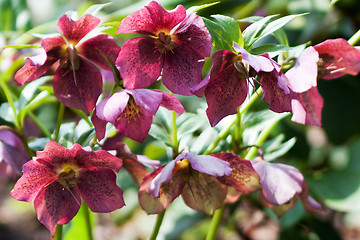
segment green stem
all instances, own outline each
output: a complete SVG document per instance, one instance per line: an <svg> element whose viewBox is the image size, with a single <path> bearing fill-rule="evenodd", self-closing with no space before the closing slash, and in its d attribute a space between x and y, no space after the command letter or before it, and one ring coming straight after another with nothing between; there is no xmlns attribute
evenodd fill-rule
<svg viewBox="0 0 360 240"><path fill-rule="evenodd" d="M213 240L216 238L216 234L219 226L223 217L223 215L225 208L226 205L224 203L220 208L216 210L212 218L210 226L208 233L206 237L206 240Z"/></svg>
<svg viewBox="0 0 360 240"><path fill-rule="evenodd" d="M165 209L163 212L157 215L157 217L155 225L152 233L149 239L150 240L156 240L157 236L159 232L159 230L163 220L165 212Z"/></svg>
<svg viewBox="0 0 360 240"><path fill-rule="evenodd" d="M173 131L172 135L173 133L172 139L173 137L173 148L177 153L179 145L177 137L177 130L176 117L177 119L176 112L174 111L172 111L172 119Z"/></svg>
<svg viewBox="0 0 360 240"><path fill-rule="evenodd" d="M42 122L30 111L27 112L27 113L29 116L35 123L40 129L44 134L44 135L50 139L52 138L52 137L50 132Z"/></svg>
<svg viewBox="0 0 360 240"><path fill-rule="evenodd" d="M288 114L285 114L281 117L277 119L270 124L265 127L257 138L255 144L253 145L258 146L259 146L263 144L276 125L280 122L280 120L289 115L291 113L286 113ZM246 153L245 159L251 160L256 154L258 149L257 147L251 147L247 154Z"/></svg>
<svg viewBox="0 0 360 240"><path fill-rule="evenodd" d="M11 93L8 87L6 81L5 83L4 77L3 79L0 73L0 84L4 92L8 102L13 111L14 115L14 123L17 130L22 133L22 129L19 122L17 120L17 111L15 107L13 99L11 95Z"/></svg>
<svg viewBox="0 0 360 240"><path fill-rule="evenodd" d="M92 231L91 218L90 220L89 207L83 202L82 201L83 206L82 207L85 220L86 228L87 232L88 240L92 240L93 238Z"/></svg>
<svg viewBox="0 0 360 240"><path fill-rule="evenodd" d="M220 141L224 139L229 135L230 131L233 126L237 121L237 119L235 119L228 127L221 130L218 136L212 144L210 144L203 154L206 155L210 154L216 147L219 143ZM239 114L242 115L255 101L260 95L262 92L262 90L260 86L253 94L247 102L240 107Z"/></svg>
<svg viewBox="0 0 360 240"><path fill-rule="evenodd" d="M62 240L62 235L63 225L59 225L59 223L56 227L56 229L53 240Z"/></svg>
<svg viewBox="0 0 360 240"><path fill-rule="evenodd" d="M55 131L54 138L53 140L57 142L58 142L59 138L60 127L63 119L65 108L64 104L62 103L60 103L59 110L59 112L56 126Z"/></svg>
<svg viewBox="0 0 360 240"><path fill-rule="evenodd" d="M358 30L348 41L349 44L354 45L360 40L360 30Z"/></svg>

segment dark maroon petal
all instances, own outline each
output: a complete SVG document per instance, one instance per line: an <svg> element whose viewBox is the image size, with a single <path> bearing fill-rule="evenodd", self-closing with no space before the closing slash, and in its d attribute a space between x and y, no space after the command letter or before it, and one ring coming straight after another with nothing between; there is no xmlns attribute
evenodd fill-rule
<svg viewBox="0 0 360 240"><path fill-rule="evenodd" d="M100 19L91 15L87 14L81 16L78 20L74 21L69 14L64 14L59 20L57 24L57 29L61 34L65 36L69 43L75 45L86 35L92 30L100 23Z"/></svg>
<svg viewBox="0 0 360 240"><path fill-rule="evenodd" d="M75 144L72 148L71 151L75 152L76 154L74 158L74 163L79 167L83 168L104 167L109 168L115 172L118 172L122 166L122 160L116 157L108 152L104 150L94 151L88 151L83 148L79 144Z"/></svg>
<svg viewBox="0 0 360 240"><path fill-rule="evenodd" d="M123 166L126 170L131 176L134 181L138 187L139 187L143 179L148 173L148 172L145 168L140 162L125 158L124 160L123 158Z"/></svg>
<svg viewBox="0 0 360 240"><path fill-rule="evenodd" d="M167 108L168 110L172 110L179 114L185 112L185 110L180 101L174 96L168 93L164 92L162 92L162 99L161 106ZM155 89L154 91L156 91Z"/></svg>
<svg viewBox="0 0 360 240"><path fill-rule="evenodd" d="M237 113L237 109L246 99L248 92L247 80L240 78L238 72L234 66L233 60L237 55L232 52L225 50L219 50L213 54L213 65L210 74L210 80L205 90L205 94L208 106L206 112L210 122L211 126L215 126L221 119L229 115Z"/></svg>
<svg viewBox="0 0 360 240"><path fill-rule="evenodd" d="M60 102L69 107L73 107L79 109L83 111L87 114L95 107L97 99L102 92L102 77L100 71L91 63L86 60L83 57L79 56L79 68L73 71L70 66L65 67L61 65L56 70L53 81L53 86L55 95Z"/></svg>
<svg viewBox="0 0 360 240"><path fill-rule="evenodd" d="M216 177L224 176L224 175L228 176L230 175L232 170L229 163L219 158L213 156L205 155L196 155L191 153L187 153L183 152L177 156L175 160L180 160L187 159L190 161L191 167L192 168L200 172L208 174L213 176Z"/></svg>
<svg viewBox="0 0 360 240"><path fill-rule="evenodd" d="M182 43L170 51L167 51L165 55L164 66L162 76L162 81L165 86L172 92L177 94L186 95L192 95L190 90L195 86L199 84L202 80L201 74L202 68L204 64L204 57L202 56L184 43Z"/></svg>
<svg viewBox="0 0 360 240"><path fill-rule="evenodd" d="M253 168L249 160L242 159L235 154L231 153L219 153L210 155L222 159L230 164L232 171L229 176L225 176L218 178L221 182L227 185L233 186L237 190L244 193L250 193L259 190L260 186L260 180L259 176Z"/></svg>
<svg viewBox="0 0 360 240"><path fill-rule="evenodd" d="M62 36L55 36L57 37L46 38L41 41L41 45L45 51L49 59L50 58L54 58L58 59L61 58L64 53L65 48L67 44L66 43Z"/></svg>
<svg viewBox="0 0 360 240"><path fill-rule="evenodd" d="M302 174L296 168L284 164L274 163L270 163L263 161L254 160L250 161L253 167L260 177L260 183L262 187L262 193L268 202L273 205L280 205L288 203L297 193L301 193L304 179Z"/></svg>
<svg viewBox="0 0 360 240"><path fill-rule="evenodd" d="M47 187L42 189L36 197L34 204L38 216L38 220L47 227L50 231L52 236L54 236L55 230L57 224L67 224L77 213L80 207L81 201L77 188L64 188L59 182L55 181L47 186Z"/></svg>
<svg viewBox="0 0 360 240"><path fill-rule="evenodd" d="M139 10L131 14L124 19L119 26L117 33L127 33L136 32L138 33L157 34L160 30L170 32L171 28L172 29L184 19L186 15L186 10L182 5L178 5L174 10L170 11L165 10L158 2L152 1L150 4Z"/></svg>
<svg viewBox="0 0 360 240"><path fill-rule="evenodd" d="M348 43L345 39L337 38L339 39L333 39L327 40L313 47L319 54L322 64L320 67L325 68L325 75L321 76L322 78L327 79L333 79L337 78L346 74L357 75L360 71L360 51L353 46Z"/></svg>
<svg viewBox="0 0 360 240"><path fill-rule="evenodd" d="M94 63L98 66L104 69L111 70L108 64L102 55L103 54L111 63L115 64L115 62L121 49L110 35L102 34L97 36L86 41L80 45L76 47L78 53Z"/></svg>
<svg viewBox="0 0 360 240"><path fill-rule="evenodd" d="M150 193L149 189L149 185L156 176L162 171L164 167L163 167L145 176L142 182L140 187L138 196L140 205L144 211L145 211L149 214L157 214L163 212L167 207L171 203L178 197L184 188L185 182L180 171L174 174L174 176L167 182L162 182L160 190L159 188L159 193L158 197L154 197L154 195Z"/></svg>
<svg viewBox="0 0 360 240"><path fill-rule="evenodd" d="M211 36L204 23L201 17L198 16L194 13L190 13L181 23L177 29L175 30L174 35L176 36L175 41L178 44L186 44L186 46L190 48L204 58L205 57L209 57L211 52L212 43L211 42Z"/></svg>
<svg viewBox="0 0 360 240"><path fill-rule="evenodd" d="M173 170L175 166L176 162L176 160L173 160L168 163L165 167L161 168L162 170L156 174L156 175L152 180L152 181L148 183L149 185L148 189L151 194L156 197L159 197L160 192L160 188L163 183L168 182L173 178Z"/></svg>
<svg viewBox="0 0 360 240"><path fill-rule="evenodd" d="M77 185L81 195L81 197L93 212L97 212L106 213L113 211L122 207L125 205L123 198L123 192L116 184L116 175L111 169L105 168L93 168L91 169L81 170L78 172Z"/></svg>
<svg viewBox="0 0 360 240"><path fill-rule="evenodd" d="M23 84L28 81L32 81L39 78L40 77L47 72L50 68L57 60L58 59L47 59L43 65L34 65L33 66L31 62L28 62L16 73L14 78L18 83Z"/></svg>
<svg viewBox="0 0 360 240"><path fill-rule="evenodd" d="M215 177L202 173L193 171L190 177L181 194L185 203L191 208L212 215L216 209L221 207L225 199L227 193L227 189L225 185L221 184Z"/></svg>
<svg viewBox="0 0 360 240"><path fill-rule="evenodd" d="M122 114L116 119L115 123L113 123L118 130L123 134L128 137L134 140L139 142L143 142L145 139L150 129L153 117L153 115L143 109L140 109L140 112L135 115L137 116L127 117L126 115Z"/></svg>
<svg viewBox="0 0 360 240"><path fill-rule="evenodd" d="M124 87L130 89L139 88L143 88L147 87L152 83L157 80L160 75L163 65L164 55L159 52L156 48L155 44L155 40L151 38L134 38L136 39L131 39L125 42L122 48L116 61L116 65L119 70L124 82Z"/></svg>
<svg viewBox="0 0 360 240"><path fill-rule="evenodd" d="M50 167L55 169L56 168L61 168L63 164L67 163L72 164L74 163L74 159L76 152L71 149L66 148L54 141L49 141L45 146L44 150L42 151L37 151L37 155L36 160L37 161Z"/></svg>
<svg viewBox="0 0 360 240"><path fill-rule="evenodd" d="M312 47L307 47L298 59L296 59L296 64L289 70L285 74L289 81L290 87L292 91L299 93L305 92L312 87L317 87L317 76L318 70L317 63L319 60L319 55L316 50Z"/></svg>
<svg viewBox="0 0 360 240"><path fill-rule="evenodd" d="M294 93L292 101L292 110L293 114L292 121L303 124L307 124L317 126L321 126L321 115L323 104L323 100L322 96L318 93L317 87L313 87L306 92L300 93Z"/></svg>
<svg viewBox="0 0 360 240"><path fill-rule="evenodd" d="M129 90L125 89L124 91L125 91L130 94L131 94L136 104L141 108L152 115L155 115L159 107L163 97L161 92L159 91L155 91L148 89L139 89Z"/></svg>
<svg viewBox="0 0 360 240"><path fill-rule="evenodd" d="M207 75L199 84L194 86L190 91L195 95L196 95L196 96L201 98L204 94L206 87L208 84L210 79L210 75Z"/></svg>
<svg viewBox="0 0 360 240"><path fill-rule="evenodd" d="M103 120L98 117L95 109L92 116L91 117L91 122L93 123L98 140L102 140L105 136L106 130L106 126L108 122L108 121Z"/></svg>
<svg viewBox="0 0 360 240"><path fill-rule="evenodd" d="M35 198L41 189L46 187L47 185L56 180L57 177L55 173L52 169L45 165L40 163L35 160L31 160L25 164L24 163L23 170L23 175L16 183L13 190L11 191L10 195L14 198L20 201L32 202Z"/></svg>
<svg viewBox="0 0 360 240"><path fill-rule="evenodd" d="M287 112L291 112L291 98L290 89L283 89L281 84L282 82L281 77L287 77L283 73L279 73L275 71L269 72L259 72L258 75L263 90L263 94L265 101L269 103L269 109L273 111L278 113Z"/></svg>

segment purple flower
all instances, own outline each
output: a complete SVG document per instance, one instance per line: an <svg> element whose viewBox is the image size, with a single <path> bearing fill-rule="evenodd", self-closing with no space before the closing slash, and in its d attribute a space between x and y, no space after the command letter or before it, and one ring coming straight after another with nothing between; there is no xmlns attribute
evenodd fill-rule
<svg viewBox="0 0 360 240"><path fill-rule="evenodd" d="M139 194L139 201L142 208L149 214L159 213L165 210L171 202L181 194L186 204L190 207L208 214L212 214L216 209L220 208L226 196L227 191L226 186L220 183L217 178L225 175L229 176L232 170L229 163L213 156L201 155L196 155L189 153L181 153L173 160L166 165L145 176L140 187Z"/></svg>
<svg viewBox="0 0 360 240"><path fill-rule="evenodd" d="M333 79L338 78L346 74L357 75L360 71L360 50L351 45L344 39L339 38L337 39L333 39L327 40L313 47L319 54L320 59L319 64L319 74L321 78L326 79Z"/></svg>
<svg viewBox="0 0 360 240"><path fill-rule="evenodd" d="M168 93L162 92L158 90L144 89L134 89L132 90L124 89L105 99L98 104L92 117L96 132L99 139L103 139L105 135L105 131L106 123L109 122L113 124L122 134L136 141L142 142L146 137L151 126L153 116L155 115L159 107L162 106L170 110L173 110L180 114L185 111L183 107L177 98Z"/></svg>
<svg viewBox="0 0 360 240"><path fill-rule="evenodd" d="M191 95L190 89L201 81L201 71L204 64L204 58L210 56L211 48L211 36L206 28L202 19L194 13L187 14L185 8L179 4L173 11L166 11L159 3L152 1L149 5L138 11L126 17L119 26L117 33L136 33L143 34L143 37L135 38L125 42L119 55L116 61L116 65L120 72L124 82L124 87L129 89L140 88L145 88L158 79L161 73L163 84L173 93L185 95Z"/></svg>
<svg viewBox="0 0 360 240"><path fill-rule="evenodd" d="M85 14L79 19L75 21L68 15L63 15L59 20L57 26L57 30L64 36L66 40L61 36L46 38L41 41L42 51L40 55L28 58L29 61L16 73L15 80L21 84L23 84L27 81L35 80L47 72L54 63L60 60L54 76L53 83L54 93L58 100L68 106L83 110L87 114L95 107L98 96L102 93L102 77L100 72L94 64L103 69L109 69L108 65L103 55L107 57L110 61L114 63L120 51L120 47L116 43L111 36L104 34L99 35L81 43L80 42L84 37L100 23L100 19L91 15Z"/></svg>
<svg viewBox="0 0 360 240"><path fill-rule="evenodd" d="M124 206L123 195L122 191L116 184L116 177L115 172L119 171L122 165L122 161L104 150L94 151L84 149L77 143L70 149L65 148L53 141L51 141L46 144L44 151L37 152L37 156L28 162L23 167L23 176L18 180L10 194L14 198L20 201L33 202L37 213L39 221L47 227L50 231L53 237L57 224L66 224L76 215L80 207L81 199L86 203L93 212L99 212L106 213L120 208Z"/></svg>
<svg viewBox="0 0 360 240"><path fill-rule="evenodd" d="M21 140L13 131L10 127L4 126L0 126L0 177L11 176L15 177L15 173L21 175L22 167L30 158L27 153L25 148Z"/></svg>

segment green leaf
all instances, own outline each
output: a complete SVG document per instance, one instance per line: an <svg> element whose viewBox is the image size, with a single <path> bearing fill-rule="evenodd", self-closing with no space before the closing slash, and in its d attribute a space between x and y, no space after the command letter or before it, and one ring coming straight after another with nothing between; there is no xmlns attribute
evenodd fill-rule
<svg viewBox="0 0 360 240"><path fill-rule="evenodd" d="M20 44L18 45L11 45L1 46L0 48L8 48L19 49L34 48L42 48L42 47L38 45L26 44Z"/></svg>
<svg viewBox="0 0 360 240"><path fill-rule="evenodd" d="M90 238L87 231L87 225L84 210L85 206L86 207L84 203L82 203L80 208L77 214L68 224L64 225L63 234L63 239L66 240L80 239L85 240L90 240ZM95 224L94 213L88 210L91 225L93 228Z"/></svg>
<svg viewBox="0 0 360 240"><path fill-rule="evenodd" d="M233 19L233 18L221 15L212 15L213 18L216 19L216 22L208 19L207 18L203 18L205 24L209 31L211 35L213 45L217 50L224 49L231 51L233 51L233 42L234 42L242 46L243 44L242 35L241 35L239 26L236 20Z"/></svg>
<svg viewBox="0 0 360 240"><path fill-rule="evenodd" d="M34 97L37 92L40 86L51 79L51 77L47 76L45 76L31 82L27 84L21 92L20 94L19 101L19 106L18 104L19 110L20 110L24 108Z"/></svg>
<svg viewBox="0 0 360 240"><path fill-rule="evenodd" d="M89 14L95 16L102 8L106 6L111 5L111 3L107 3L103 4L95 4L91 6L87 9L85 11L83 14Z"/></svg>
<svg viewBox="0 0 360 240"><path fill-rule="evenodd" d="M267 161L272 161L277 159L285 154L294 146L296 142L296 138L295 137L283 143L284 137L283 133L275 138L265 142L262 146L261 146L264 151L264 159Z"/></svg>
<svg viewBox="0 0 360 240"><path fill-rule="evenodd" d="M0 117L4 119L6 121L14 123L15 121L14 111L13 110L8 102L5 102L0 105Z"/></svg>
<svg viewBox="0 0 360 240"><path fill-rule="evenodd" d="M289 46L289 44L287 36L285 32L281 27L280 29L277 29L279 30L273 32L273 34L277 39L281 45Z"/></svg>
<svg viewBox="0 0 360 240"><path fill-rule="evenodd" d="M188 112L181 114L177 120L178 132L177 132L179 140L180 139L190 133L193 133L198 130L202 128L208 124L206 119L202 117L197 114L191 113L186 113Z"/></svg>
<svg viewBox="0 0 360 240"><path fill-rule="evenodd" d="M158 125L153 123L151 126L150 130L148 134L157 140L164 143L166 145L171 147L172 146L171 142L171 138L168 132L163 128Z"/></svg>
<svg viewBox="0 0 360 240"><path fill-rule="evenodd" d="M219 3L220 3L220 1L216 1L218 2L209 3L198 6L193 6L187 9L188 14L189 13L194 12L196 12L203 9L210 7Z"/></svg>
<svg viewBox="0 0 360 240"><path fill-rule="evenodd" d="M282 52L287 51L292 49L293 48L284 45L274 44L265 44L258 47L254 48L250 51L252 54L259 55L263 53L280 52Z"/></svg>

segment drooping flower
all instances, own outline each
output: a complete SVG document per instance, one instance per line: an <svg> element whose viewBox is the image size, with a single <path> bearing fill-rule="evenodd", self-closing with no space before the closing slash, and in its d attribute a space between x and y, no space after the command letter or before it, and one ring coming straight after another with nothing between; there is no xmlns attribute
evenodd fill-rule
<svg viewBox="0 0 360 240"><path fill-rule="evenodd" d="M104 56L114 63L119 52L120 48L110 35L101 34L82 42L81 41L84 37L100 23L100 19L88 14L83 15L78 20L74 21L70 16L65 14L59 20L57 24L57 30L64 36L66 40L61 36L46 38L41 41L42 53L36 56L27 58L29 61L15 74L15 80L21 84L34 80L46 73L55 62L59 61L59 65L56 70L53 81L54 93L58 100L68 106L83 110L87 114L95 107L98 96L102 93L102 77L100 72L96 66L105 69L110 69L104 57Z"/></svg>
<svg viewBox="0 0 360 240"><path fill-rule="evenodd" d="M81 199L86 203L93 212L99 212L106 213L120 208L124 206L122 191L116 184L116 177L115 172L119 171L122 165L122 161L104 150L96 151L95 152L76 144L70 149L65 148L52 140L46 144L44 151L37 152L37 156L28 162L23 167L23 176L18 180L10 194L14 198L20 201L33 202L40 222L46 226L50 231L53 237L57 224L66 224L76 215L80 207Z"/></svg>
<svg viewBox="0 0 360 240"><path fill-rule="evenodd" d="M143 37L135 38L125 42L117 59L116 64L120 72L124 82L124 87L129 89L140 88L144 88L155 82L162 72L162 82L173 93L185 95L191 95L190 89L201 81L201 71L204 64L204 58L210 56L211 48L211 36L206 28L202 19L194 13L187 14L185 8L179 4L173 11L166 11L159 3L153 1L142 9L126 17L119 26L117 33L136 33L143 34Z"/></svg>
<svg viewBox="0 0 360 240"><path fill-rule="evenodd" d="M281 205L290 204L290 209L295 203L291 200L299 196L300 197L306 210L314 210L322 208L320 204L310 197L309 194L308 188L303 176L298 169L288 165L277 163L270 163L260 159L261 160L257 159L250 161L253 167L260 177L260 182L262 189L261 195L266 201L272 205L277 206Z"/></svg>
<svg viewBox="0 0 360 240"><path fill-rule="evenodd" d="M159 107L162 106L170 110L173 110L178 113L181 113L185 111L178 99L170 94L158 90L146 89L134 89L132 90L124 89L103 100L96 106L92 119L97 135L100 140L104 138L106 123L109 122L113 124L122 134L136 141L142 142L146 137L151 126L152 120Z"/></svg>
<svg viewBox="0 0 360 240"><path fill-rule="evenodd" d="M180 194L188 206L196 210L211 214L223 204L227 191L225 185L221 184L217 178L225 175L229 176L232 170L229 163L213 156L201 155L197 155L189 153L181 153L173 160L166 165L145 176L141 184L139 192L139 201L142 208L149 214L155 214L164 211L170 203L174 201Z"/></svg>
<svg viewBox="0 0 360 240"><path fill-rule="evenodd" d="M360 50L351 45L344 39L339 38L337 39L330 39L323 42L319 44L314 46L315 49L318 53L320 58L319 65L319 74L321 78L326 79L334 79L342 76L346 74L357 75L360 71Z"/></svg>
<svg viewBox="0 0 360 240"><path fill-rule="evenodd" d="M248 94L248 82L250 77L249 70L249 65L257 72L263 71L264 72L269 72L273 71L274 67L270 60L263 56L258 56L252 55L235 43L234 44L235 50L239 52L239 54L226 50L220 50L214 53L212 57L213 64L209 74L209 78L205 78L204 81L208 81L208 84L200 83L200 86L205 86L204 91L208 106L206 112L211 126L215 126L220 120L226 116L237 113L237 109L245 100Z"/></svg>
<svg viewBox="0 0 360 240"><path fill-rule="evenodd" d="M30 158L26 151L26 150L21 140L13 131L10 127L4 126L0 126L0 177L12 176L13 178L17 174L21 175L22 167Z"/></svg>

